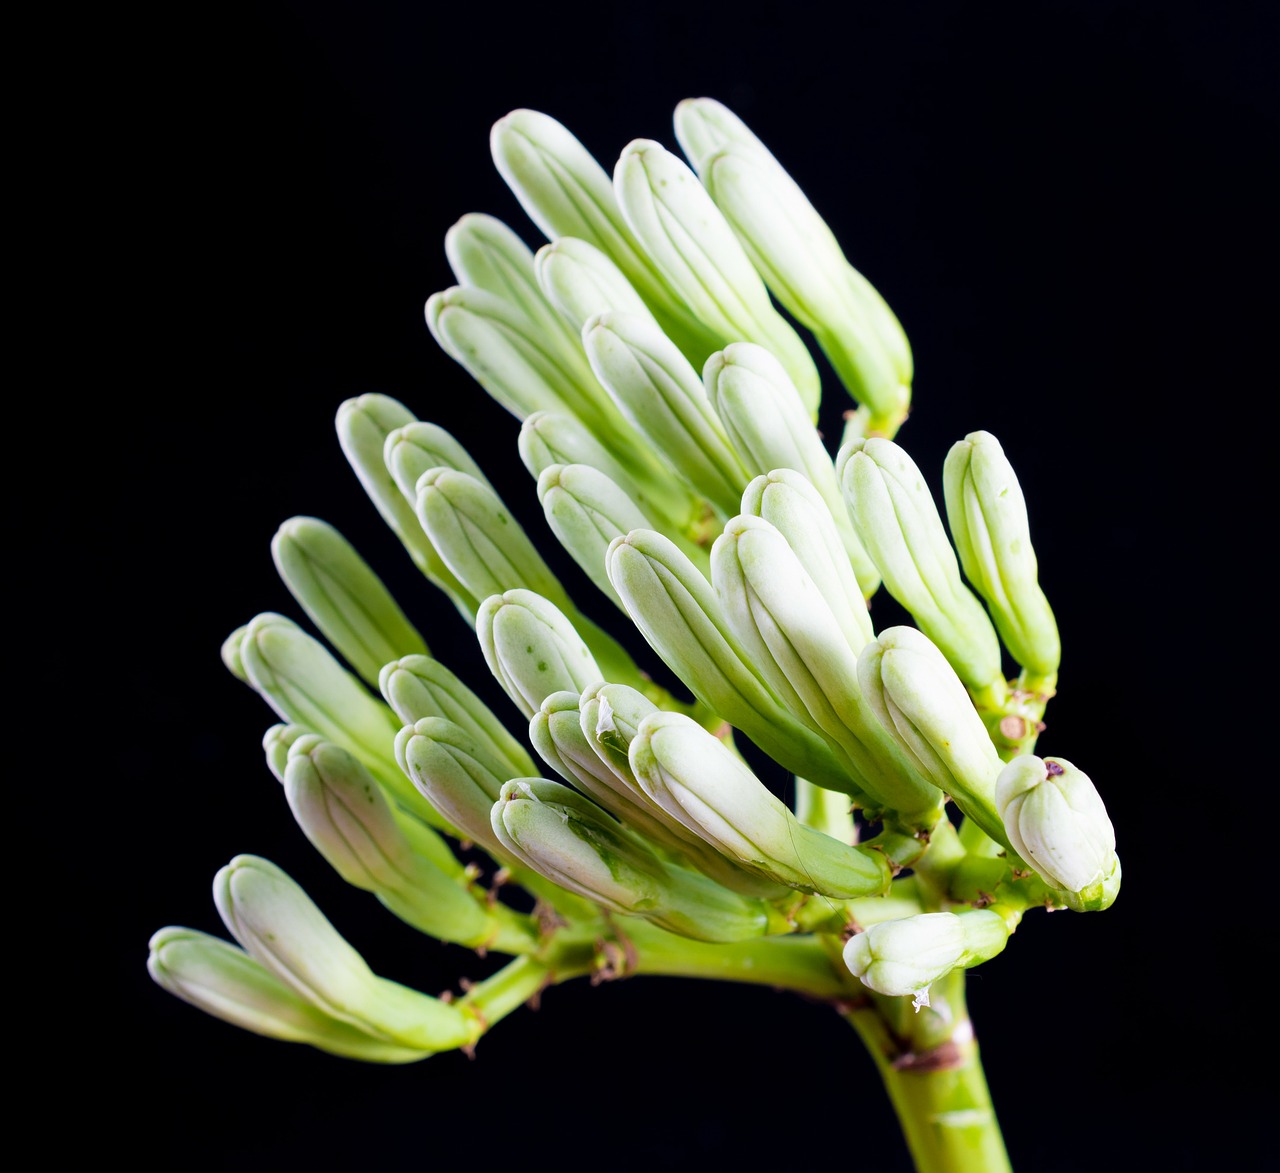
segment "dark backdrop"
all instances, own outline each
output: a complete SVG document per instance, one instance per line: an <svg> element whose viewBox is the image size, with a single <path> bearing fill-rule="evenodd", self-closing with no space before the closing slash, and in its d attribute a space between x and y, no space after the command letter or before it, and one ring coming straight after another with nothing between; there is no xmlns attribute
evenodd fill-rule
<svg viewBox="0 0 1280 1173"><path fill-rule="evenodd" d="M97 1143L135 1164L249 1171L310 1162L321 1168L693 1168L740 1165L909 1169L890 1109L858 1040L823 1008L767 991L660 979L558 988L487 1035L473 1059L449 1053L408 1068L369 1067L243 1034L161 993L144 972L148 934L169 923L223 933L209 894L214 871L241 851L269 856L299 880L380 974L437 993L475 962L421 938L333 875L300 835L258 749L273 714L219 664L221 638L263 609L302 616L273 571L268 543L281 520L306 513L335 523L385 578L439 656L502 706L467 629L411 565L346 467L331 426L339 403L366 390L389 394L463 439L531 533L550 542L515 446L517 425L436 348L421 317L427 295L451 284L442 234L464 212L490 212L541 243L489 162L488 127L511 108L528 105L563 120L608 168L633 136L675 144L670 113L682 96L713 95L734 108L779 156L902 319L916 352L915 412L898 437L937 485L948 445L978 427L1000 436L1026 487L1043 577L1064 635L1063 677L1040 748L1074 759L1097 781L1117 825L1125 888L1106 915L1029 915L1005 954L971 975L972 1009L1014 1165L1022 1172L1262 1166L1262 1093L1245 1058L1268 977L1251 934L1217 903L1252 842L1251 765L1237 739L1268 721L1261 703L1240 709L1230 649L1270 639L1249 625L1264 599L1241 539L1261 533L1244 490L1274 379L1265 360L1277 112L1273 31L1260 5L1120 3L532 6L233 2L114 28L102 89L87 98L104 266L88 293L105 330L94 360L109 375L89 519L74 545L96 559L111 674L93 685L108 713L77 822L90 833L78 880L107 943L69 972L76 996L110 1000L95 1028L96 1087L128 1093Z"/></svg>

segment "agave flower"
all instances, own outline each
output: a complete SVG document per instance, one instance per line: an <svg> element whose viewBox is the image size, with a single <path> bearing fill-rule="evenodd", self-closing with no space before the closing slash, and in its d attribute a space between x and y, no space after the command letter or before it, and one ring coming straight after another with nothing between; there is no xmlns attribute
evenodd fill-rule
<svg viewBox="0 0 1280 1173"><path fill-rule="evenodd" d="M476 632L473 663L443 664L352 542L320 518L287 518L271 546L278 573L322 640L282 613L253 616L225 640L222 659L274 712L263 750L303 834L336 872L425 936L508 960L449 1001L376 975L291 877L260 856L237 855L215 877L214 900L233 942L174 926L152 937L149 970L160 986L204 1011L255 1033L374 1063L406 1063L474 1044L552 983L667 974L773 986L826 1003L869 1048L920 1173L1009 1169L964 999L964 971L998 956L1028 911L1106 909L1120 886L1114 832L1093 782L1072 764L1032 752L1057 680L1059 645L1011 459L986 431L959 438L948 459L942 507L897 436L911 409L912 352L903 327L769 149L724 104L705 98L680 102L673 123L681 155L648 138L630 141L608 172L558 120L518 109L492 127L492 160L545 243L535 251L500 218L469 213L447 230L444 246L456 283L426 301L426 329L477 385L520 421L518 452L548 526L529 534L484 471L494 457L386 395L352 397L336 413L339 444L370 499L429 584ZM849 403L834 451L814 427L823 399L819 352ZM557 577L552 542L579 566L598 596L582 601ZM477 672L493 677L520 718L512 725L480 699ZM914 621L877 629L867 604L884 590ZM749 763L759 753L792 777L790 804Z"/></svg>

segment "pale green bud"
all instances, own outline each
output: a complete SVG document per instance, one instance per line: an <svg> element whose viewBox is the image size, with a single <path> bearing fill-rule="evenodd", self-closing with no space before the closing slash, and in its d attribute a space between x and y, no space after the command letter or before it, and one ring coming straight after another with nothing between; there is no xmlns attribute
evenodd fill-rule
<svg viewBox="0 0 1280 1173"><path fill-rule="evenodd" d="M893 876L884 854L842 843L802 823L719 739L683 714L658 712L643 719L629 749L630 766L639 784L650 798L690 830L750 870L795 889L841 899L879 894L886 890Z"/></svg>
<svg viewBox="0 0 1280 1173"><path fill-rule="evenodd" d="M534 258L535 272L541 289L574 328L576 341L588 319L601 312L621 312L647 318L657 323L647 305L612 259L589 242L571 237L562 237L541 247Z"/></svg>
<svg viewBox="0 0 1280 1173"><path fill-rule="evenodd" d="M636 139L623 149L614 171L614 192L627 222L667 282L698 319L717 335L721 345L740 340L757 342L776 355L788 371L810 418L816 418L821 392L819 374L805 343L774 307L764 283L729 224L687 164L654 140Z"/></svg>
<svg viewBox="0 0 1280 1173"><path fill-rule="evenodd" d="M634 835L594 803L577 792L547 779L510 780L493 810L494 830L535 871L570 891L622 914L640 916L672 932L699 940L728 941L757 937L782 926L765 903L728 891L699 873L662 861L639 836Z"/></svg>
<svg viewBox="0 0 1280 1173"><path fill-rule="evenodd" d="M794 712L838 747L847 761L854 788L846 788L862 805L893 808L923 826L934 822L941 797L882 727L860 695L856 655L818 588L781 533L762 518L742 515L732 520L712 548L712 581L727 620L759 672Z"/></svg>
<svg viewBox="0 0 1280 1173"><path fill-rule="evenodd" d="M674 129L678 143L692 167L700 173L708 157L732 144L748 147L773 158L766 146L738 116L717 100L705 97L684 99L677 104L673 118Z"/></svg>
<svg viewBox="0 0 1280 1173"><path fill-rule="evenodd" d="M426 656L407 656L384 666L379 681L380 692L402 723L411 725L426 717L444 718L462 727L474 738L486 745L489 755L502 759L507 765L506 777L523 776L533 773L533 762L524 746L508 730L479 696L442 663Z"/></svg>
<svg viewBox="0 0 1280 1173"><path fill-rule="evenodd" d="M1037 559L1031 541L1025 500L1020 484L998 440L988 432L978 430L952 446L944 465L944 493L950 530L966 577L987 603L1001 638L1019 665L1032 674L1050 680L1055 679L1060 659L1060 642L1055 617L1038 582Z"/></svg>
<svg viewBox="0 0 1280 1173"><path fill-rule="evenodd" d="M341 937L303 890L277 866L260 857L241 855L219 871L214 882L214 900L223 921L248 954L302 998L330 1016L397 1046L432 1052L467 1046L480 1034L480 1022L461 1009L375 975L357 952Z"/></svg>
<svg viewBox="0 0 1280 1173"><path fill-rule="evenodd" d="M703 380L710 400L749 471L762 474L788 468L804 476L824 502L855 571L863 597L869 597L879 585L879 572L856 536L836 478L833 461L797 399L784 367L767 350L752 343L735 343L712 355L703 367Z"/></svg>
<svg viewBox="0 0 1280 1173"><path fill-rule="evenodd" d="M927 484L918 467L898 444L880 437L845 443L837 456L837 475L855 528L862 543L880 571L886 588L911 614L920 628L943 652L967 686L977 693L1004 692L999 642L990 619L976 596L961 582L958 564Z"/></svg>
<svg viewBox="0 0 1280 1173"><path fill-rule="evenodd" d="M375 686L382 665L400 655L428 653L428 647L383 583L344 536L332 526L315 518L295 517L282 524L273 538L271 550L278 573L291 593L327 639L361 677Z"/></svg>
<svg viewBox="0 0 1280 1173"><path fill-rule="evenodd" d="M247 631L247 625L242 625L234 630L223 642L220 649L220 655L225 667L238 679L245 684L250 683L240 656L240 646Z"/></svg>
<svg viewBox="0 0 1280 1173"><path fill-rule="evenodd" d="M856 654L875 636L864 591L827 503L804 475L789 468L778 468L756 478L747 486L742 499L742 513L760 518L772 525L783 537L822 595L840 627L851 650ZM878 575L873 568L871 572L878 584Z"/></svg>
<svg viewBox="0 0 1280 1173"><path fill-rule="evenodd" d="M301 739L315 737L314 732L301 724L280 724L272 725L264 735L262 744L268 766L277 781L283 783L289 752L292 746Z"/></svg>
<svg viewBox="0 0 1280 1173"><path fill-rule="evenodd" d="M957 967L968 968L997 955L1006 946L1010 931L1003 918L991 910L971 910L958 913L934 912L881 922L850 938L844 947L843 958L850 971L872 990L888 996L914 996L917 1009L929 1005L928 987Z"/></svg>
<svg viewBox="0 0 1280 1173"><path fill-rule="evenodd" d="M713 334L694 317L671 289L626 222L616 200L610 176L572 133L556 120L538 111L518 108L499 120L491 129L491 153L497 169L530 218L550 240L567 237L578 238L596 247L613 261L680 348L699 362L718 345Z"/></svg>
<svg viewBox="0 0 1280 1173"><path fill-rule="evenodd" d="M562 612L551 602L529 590L513 589L486 599L477 613L476 629L484 655L491 672L526 718L530 719L548 695L561 690L577 692L604 678L588 647Z"/></svg>
<svg viewBox="0 0 1280 1173"><path fill-rule="evenodd" d="M648 319L609 312L587 320L582 338L592 370L633 426L670 461L672 471L691 488L723 510L733 510L749 477L707 398L706 392L694 368L669 338Z"/></svg>
<svg viewBox="0 0 1280 1173"><path fill-rule="evenodd" d="M883 726L894 736L925 775L955 800L960 809L996 842L1009 845L995 805L995 780L1004 765L965 687L941 651L921 632L906 626L896 626L883 630L859 657L857 668L861 689Z"/></svg>
<svg viewBox="0 0 1280 1173"><path fill-rule="evenodd" d="M407 501L383 459L390 432L417 422L414 416L396 400L378 394L367 394L344 401L337 412L336 428L341 447L366 492L387 524L400 540L419 569L448 596L460 614L471 623L478 602L462 586L444 564L418 523L411 499Z"/></svg>
<svg viewBox="0 0 1280 1173"><path fill-rule="evenodd" d="M416 505L416 488L419 478L429 470L440 467L452 469L470 475L487 487L493 488L483 471L462 445L446 429L434 424L417 421L392 430L386 437L383 454L384 463L410 506Z"/></svg>
<svg viewBox="0 0 1280 1173"><path fill-rule="evenodd" d="M1063 890L1070 906L1082 911L1108 907L1118 890L1119 866L1115 851L1115 833L1103 802L1090 778L1066 759L1025 754L1011 760L1000 772L995 784L995 802L1013 849L1050 884Z"/></svg>
<svg viewBox="0 0 1280 1173"><path fill-rule="evenodd" d="M170 993L205 1012L252 1033L282 1041L304 1043L341 1057L384 1063L409 1063L426 1057L434 1051L395 1042L334 1018L301 997L243 950L202 932L171 926L156 932L149 941L148 971L157 984Z"/></svg>
<svg viewBox="0 0 1280 1173"><path fill-rule="evenodd" d="M846 767L829 743L802 723L756 673L745 650L730 629L711 584L670 540L653 531L639 530L611 543L607 556L607 571L634 624L652 649L701 702L747 736L766 753L790 771L836 789L846 789L850 784Z"/></svg>

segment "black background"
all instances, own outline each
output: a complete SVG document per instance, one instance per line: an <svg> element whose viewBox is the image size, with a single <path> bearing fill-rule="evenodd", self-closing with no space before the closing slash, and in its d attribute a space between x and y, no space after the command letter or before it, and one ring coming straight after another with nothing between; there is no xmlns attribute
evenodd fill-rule
<svg viewBox="0 0 1280 1173"><path fill-rule="evenodd" d="M86 253L68 281L84 315L70 345L89 350L93 461L75 478L76 522L37 526L38 552L82 607L68 698L66 655L42 659L39 679L72 721L92 720L94 753L73 772L77 913L103 944L65 968L82 1077L122 1103L93 1138L98 1151L149 1166L256 1171L307 1160L321 1168L715 1167L910 1169L889 1106L862 1046L827 1010L771 991L662 979L560 987L493 1029L472 1059L450 1053L404 1069L365 1066L241 1033L162 993L145 974L147 936L168 923L224 934L209 893L214 871L238 852L265 854L296 877L380 974L437 993L478 967L471 955L424 940L332 874L295 827L258 746L274 715L218 662L222 637L261 610L304 618L273 571L268 543L280 521L305 513L337 524L390 585L433 649L518 726L457 614L417 574L346 466L333 432L334 411L350 395L379 391L455 431L541 545L551 542L514 444L519 426L434 346L421 316L427 296L451 284L442 235L466 211L489 212L542 243L489 161L488 127L517 105L543 110L567 124L607 168L631 137L674 143L670 112L687 95L721 98L776 152L904 323L916 353L915 412L898 437L935 484L949 444L977 427L999 435L1027 490L1043 581L1065 638L1061 681L1040 746L1087 769L1112 810L1126 875L1120 899L1105 915L1030 914L1004 954L971 974L971 1007L1014 1166L1020 1171L1265 1168L1263 1083L1249 1060L1266 1029L1271 931L1243 870L1265 831L1264 772L1247 740L1269 730L1269 706L1250 668L1270 639L1257 540L1269 541L1258 454L1274 392L1275 28L1262 5L1122 3L535 6L513 13L482 5L289 3L200 5L150 21L116 15L99 30L108 46L80 109ZM607 604L564 569L588 612L609 623ZM824 422L836 428L843 395L830 378Z"/></svg>

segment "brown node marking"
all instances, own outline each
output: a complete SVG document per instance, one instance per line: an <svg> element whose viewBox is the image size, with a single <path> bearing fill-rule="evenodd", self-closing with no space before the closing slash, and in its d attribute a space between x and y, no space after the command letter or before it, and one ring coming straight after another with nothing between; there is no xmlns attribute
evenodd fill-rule
<svg viewBox="0 0 1280 1173"><path fill-rule="evenodd" d="M963 1057L958 1046L952 1040L947 1040L934 1047L919 1053L907 1051L891 1060L890 1065L896 1070L925 1072L942 1070L962 1066Z"/></svg>
<svg viewBox="0 0 1280 1173"><path fill-rule="evenodd" d="M999 728L1001 735L1013 742L1020 741L1026 736L1028 723L1023 717L1011 714L1002 717L999 723Z"/></svg>

